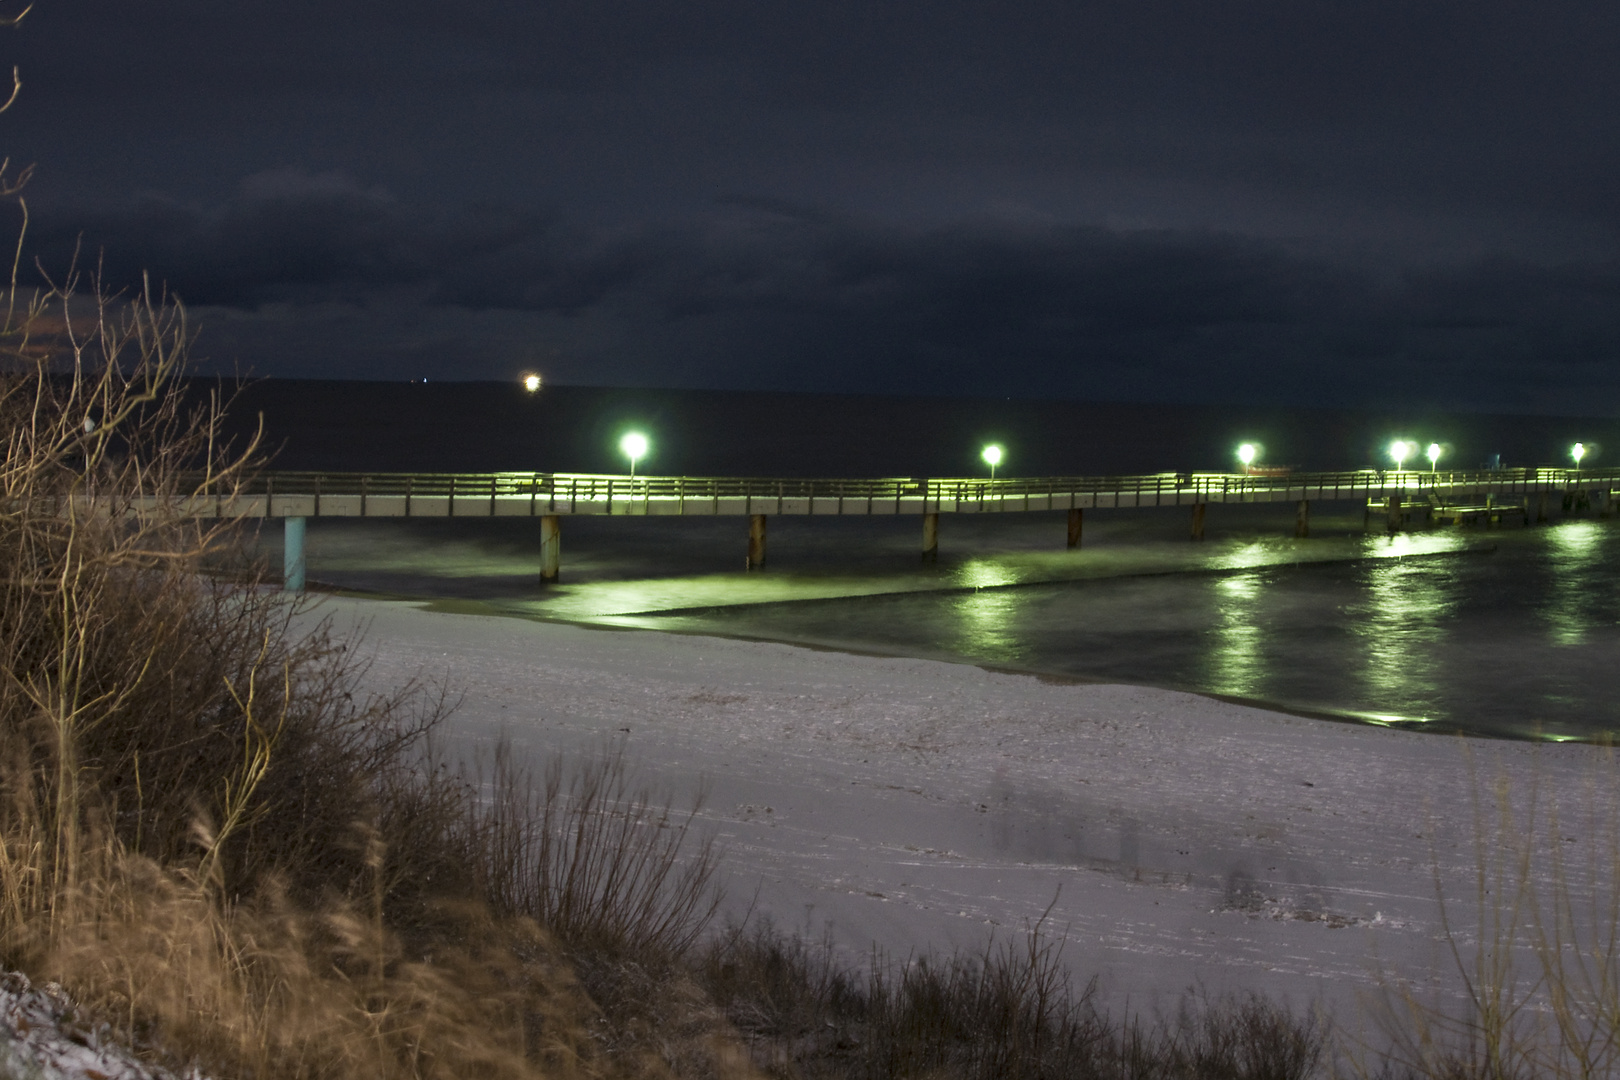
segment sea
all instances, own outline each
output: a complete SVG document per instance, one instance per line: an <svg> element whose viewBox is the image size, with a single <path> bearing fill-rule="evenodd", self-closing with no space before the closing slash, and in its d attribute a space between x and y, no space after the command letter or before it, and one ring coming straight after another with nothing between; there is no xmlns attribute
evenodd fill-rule
<svg viewBox="0 0 1620 1080"><path fill-rule="evenodd" d="M1620 730L1620 519L1595 508L1554 512L1546 523L1496 528L1417 527L1392 535L1359 504L1314 505L1310 538L1294 538L1294 506L1210 506L1202 541L1191 540L1186 508L1087 512L1081 547L1067 549L1063 514L946 516L937 564L923 565L916 518L772 518L766 569L744 571L744 519L564 519L562 583L538 584L538 523L526 521L310 521L307 571L315 589L417 600L443 609L572 622L605 630L712 634L845 651L959 662L1057 680L1127 682L1218 696L1321 719L1507 738L1607 740ZM1620 448L1620 423L1611 418L1445 415L1116 403L1035 402L553 387L531 396L506 383L398 384L283 381L247 386L232 414L239 433L263 416L276 467L310 469L615 471L614 436L634 426L654 443L649 470L675 475L969 475L983 440L1008 446L1008 469L1030 475L1089 475L1228 468L1237 441L1264 443L1270 461L1314 469L1373 467L1392 436L1439 442L1462 464L1553 464L1571 440ZM256 540L267 561L279 558L279 532L270 526Z"/></svg>

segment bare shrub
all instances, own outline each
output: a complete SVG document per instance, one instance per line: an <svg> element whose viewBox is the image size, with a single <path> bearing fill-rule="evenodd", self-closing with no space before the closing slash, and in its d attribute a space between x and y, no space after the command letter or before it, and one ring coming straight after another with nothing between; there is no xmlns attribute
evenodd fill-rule
<svg viewBox="0 0 1620 1080"><path fill-rule="evenodd" d="M1148 1024L1135 1017L1116 1023L1096 1008L1092 985L1076 992L1060 962L1059 950L1034 927L1019 941L991 942L977 953L916 957L901 965L875 952L864 974L838 968L828 943L813 945L762 924L713 944L703 957L701 977L748 1042L755 1061L774 1075L847 1078L928 1077L956 1080L1026 1077L1084 1080L1207 1078L1211 1080L1301 1080L1317 1071L1327 1040L1326 1026L1314 1017L1297 1015L1258 997L1222 1000L1188 999L1174 1019Z"/></svg>
<svg viewBox="0 0 1620 1080"><path fill-rule="evenodd" d="M1447 892L1436 856L1434 881L1442 931L1463 998L1455 1003L1390 978L1369 1005L1375 1027L1385 1041L1362 1071L1398 1076L1511 1080L1518 1077L1595 1078L1620 1074L1620 827L1620 781L1615 777L1612 747L1596 747L1579 784L1548 791L1539 762L1521 777L1482 777L1470 753L1473 839L1472 893L1459 899Z"/></svg>
<svg viewBox="0 0 1620 1080"><path fill-rule="evenodd" d="M693 832L702 795L683 813L634 785L621 743L614 743L590 761L571 767L566 757L555 755L540 776L515 764L505 746L496 749L487 783L488 801L474 812L471 828L478 840L487 877L483 889L500 911L535 919L577 950L611 957L632 957L644 965L681 959L707 930L722 899L716 878L720 859L712 837Z"/></svg>

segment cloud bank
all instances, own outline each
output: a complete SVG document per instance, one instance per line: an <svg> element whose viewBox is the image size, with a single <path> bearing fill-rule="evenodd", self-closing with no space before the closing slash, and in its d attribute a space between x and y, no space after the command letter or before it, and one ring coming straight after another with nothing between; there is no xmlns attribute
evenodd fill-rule
<svg viewBox="0 0 1620 1080"><path fill-rule="evenodd" d="M273 375L502 380L535 366L555 382L1101 399L1384 405L1423 402L1451 407L1555 412L1612 411L1620 388L1620 268L1611 262L1540 263L1500 257L1389 265L1325 247L1204 230L1114 229L989 216L931 225L905 225L762 200L718 201L702 212L633 224L589 227L513 206L427 207L340 174L283 169L250 177L229 200L207 207L152 196L108 208L56 207L34 225L32 246L44 265L61 267L77 245L102 257L109 284L130 285L145 268L192 307L204 329L199 349L214 367Z"/></svg>

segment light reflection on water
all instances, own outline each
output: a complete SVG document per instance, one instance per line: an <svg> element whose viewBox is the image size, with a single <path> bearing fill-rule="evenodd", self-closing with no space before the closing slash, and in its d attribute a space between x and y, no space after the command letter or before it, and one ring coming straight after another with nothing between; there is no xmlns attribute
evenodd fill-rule
<svg viewBox="0 0 1620 1080"><path fill-rule="evenodd" d="M1002 664L1016 664L1026 654L1020 635L1020 618L1024 597L1016 590L987 590L954 596L950 605L952 618L948 622L956 631L950 650L960 655Z"/></svg>
<svg viewBox="0 0 1620 1080"><path fill-rule="evenodd" d="M1543 606L1542 612L1550 627L1552 641L1559 645L1574 646L1582 644L1600 616L1601 605L1592 570L1603 554L1602 543L1607 529L1597 521L1569 521L1550 533L1552 579L1550 602Z"/></svg>
<svg viewBox="0 0 1620 1080"><path fill-rule="evenodd" d="M1263 695L1263 667L1262 640L1264 632L1258 620L1262 581L1261 574L1252 572L1214 579L1213 592L1216 598L1218 624L1215 631L1215 644L1210 653L1210 682L1213 692L1244 697L1258 697Z"/></svg>
<svg viewBox="0 0 1620 1080"><path fill-rule="evenodd" d="M1386 703L1401 703L1396 712L1424 720L1433 707L1433 688L1442 683L1443 646L1456 605L1455 591L1465 570L1464 559L1386 560L1363 565L1365 602L1349 610L1352 629L1361 643L1360 655L1366 699Z"/></svg>
<svg viewBox="0 0 1620 1080"><path fill-rule="evenodd" d="M983 587L1017 577L989 558L963 564L958 580L980 587L970 593L927 593L739 608L651 624L979 662L1223 694L1387 724L1554 738L1620 731L1620 703L1611 692L1613 659L1620 647L1620 528L1598 520L1570 520L1547 528L1493 532L1482 550L1478 531L1367 538L1367 553L1389 557L1331 564L1244 568L1244 548L1224 552L1214 571L1000 588Z"/></svg>

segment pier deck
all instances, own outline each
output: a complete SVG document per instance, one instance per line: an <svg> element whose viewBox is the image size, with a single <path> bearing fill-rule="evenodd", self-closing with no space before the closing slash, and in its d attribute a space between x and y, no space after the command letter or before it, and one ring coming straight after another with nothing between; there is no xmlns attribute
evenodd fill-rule
<svg viewBox="0 0 1620 1080"><path fill-rule="evenodd" d="M1170 473L1123 477L798 479L794 478L688 477L511 472L474 474L269 472L228 497L200 494L185 501L189 512L207 515L257 517L494 517L601 515L692 516L821 515L918 515L948 513L1003 513L1236 503L1435 498L1445 504L1578 491L1607 491L1620 483L1620 470L1575 470L1544 468L1460 472L1360 471L1257 475L1218 473Z"/></svg>

